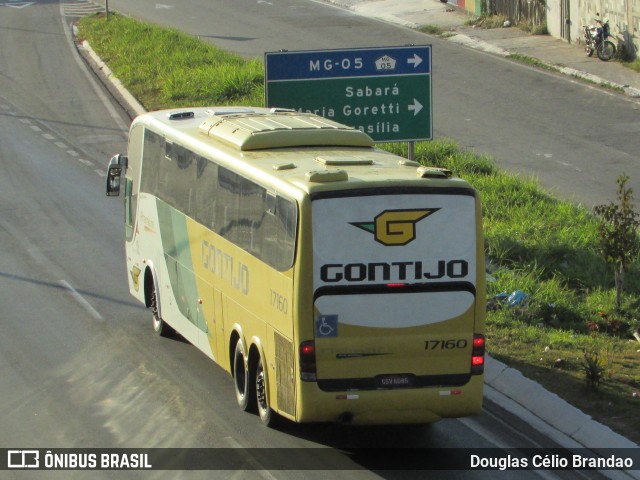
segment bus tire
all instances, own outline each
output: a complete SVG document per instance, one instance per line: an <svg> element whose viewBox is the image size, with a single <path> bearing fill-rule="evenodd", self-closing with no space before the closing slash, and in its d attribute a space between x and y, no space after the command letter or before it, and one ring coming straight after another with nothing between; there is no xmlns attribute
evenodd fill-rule
<svg viewBox="0 0 640 480"><path fill-rule="evenodd" d="M273 411L269 404L269 397L268 391L262 358L260 356L256 365L255 380L256 401L258 413L263 424L268 427L273 427L277 421L277 413Z"/></svg>
<svg viewBox="0 0 640 480"><path fill-rule="evenodd" d="M239 338L235 346L234 357L233 374L235 391L237 403L241 410L246 411L250 411L252 408L252 400L255 396L252 391L253 389L253 383L251 380L251 373L247 366L248 365L242 343Z"/></svg>
<svg viewBox="0 0 640 480"><path fill-rule="evenodd" d="M158 297L156 291L152 286L150 300L149 302L152 313L152 325L155 332L159 335L163 337L170 337L174 332L173 328L168 325L161 317L159 314L158 303Z"/></svg>

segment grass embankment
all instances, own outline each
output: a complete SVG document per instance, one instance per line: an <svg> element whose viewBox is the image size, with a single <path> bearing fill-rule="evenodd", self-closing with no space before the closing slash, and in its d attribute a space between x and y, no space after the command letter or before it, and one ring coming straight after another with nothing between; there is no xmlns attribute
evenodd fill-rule
<svg viewBox="0 0 640 480"><path fill-rule="evenodd" d="M493 356L516 368L599 420L636 442L640 441L640 345L630 334L640 326L640 261L636 261L626 280L626 290L622 312L616 312L613 271L597 254L597 220L585 208L555 199L540 189L536 182L500 171L490 158L460 150L452 140L440 139L416 145L416 158L425 164L447 167L473 184L481 193L484 206L485 245L487 257L489 310L487 330L489 350ZM102 17L85 17L80 24L80 37L87 40L122 82L148 110L181 106L232 104L263 105L263 66L260 60L247 61L175 31L158 28L113 14L108 22ZM514 307L490 299L503 292L510 293L518 290L526 292L528 300ZM599 389L587 384L585 366L602 375ZM391 144L382 146L406 156L406 144Z"/></svg>
<svg viewBox="0 0 640 480"><path fill-rule="evenodd" d="M203 105L227 105L231 104L260 105L264 103L263 81L264 77L264 68L262 60L247 61L223 50L214 48L199 40L172 29L165 29L110 13L108 22L103 15L86 17L79 23L79 36L87 41L125 86L148 111L172 107Z"/></svg>

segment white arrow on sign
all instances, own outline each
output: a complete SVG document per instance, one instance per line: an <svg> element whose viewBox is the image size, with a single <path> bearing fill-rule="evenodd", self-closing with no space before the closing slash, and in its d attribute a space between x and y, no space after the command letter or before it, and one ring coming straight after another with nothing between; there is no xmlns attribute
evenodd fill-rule
<svg viewBox="0 0 640 480"><path fill-rule="evenodd" d="M423 106L418 100L414 98L414 101L413 105L409 105L408 108L409 110L413 110L414 112L414 116L415 116L422 110Z"/></svg>
<svg viewBox="0 0 640 480"><path fill-rule="evenodd" d="M407 63L415 65L414 66L414 68L417 68L422 62L423 61L421 57L414 53L414 54L413 58L411 58L407 59Z"/></svg>

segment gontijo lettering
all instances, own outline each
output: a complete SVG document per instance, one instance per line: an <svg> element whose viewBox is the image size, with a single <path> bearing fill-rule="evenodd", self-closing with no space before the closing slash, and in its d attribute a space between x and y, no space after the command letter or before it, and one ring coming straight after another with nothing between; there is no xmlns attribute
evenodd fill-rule
<svg viewBox="0 0 640 480"><path fill-rule="evenodd" d="M247 266L238 261L235 261L232 256L211 244L206 240L202 240L202 264L205 269L208 270L247 296L249 292L249 270Z"/></svg>
<svg viewBox="0 0 640 480"><path fill-rule="evenodd" d="M458 279L464 278L468 275L469 269L468 262L464 260L438 260L434 269L432 263L427 266L421 261L394 262L388 263L384 262L337 264L324 264L320 269L320 277L323 282L331 283L343 281L351 282L396 281L412 281L435 280L443 278Z"/></svg>

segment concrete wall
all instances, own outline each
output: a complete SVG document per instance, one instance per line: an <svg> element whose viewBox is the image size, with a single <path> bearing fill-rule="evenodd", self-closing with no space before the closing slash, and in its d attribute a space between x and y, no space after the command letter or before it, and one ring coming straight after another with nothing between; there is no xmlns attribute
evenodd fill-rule
<svg viewBox="0 0 640 480"><path fill-rule="evenodd" d="M562 23L561 15L560 0L553 1L547 1L547 29L550 35L557 38L563 38L562 32L561 21Z"/></svg>
<svg viewBox="0 0 640 480"><path fill-rule="evenodd" d="M562 31L562 6L567 0L547 0L547 27L550 34L555 37L567 40L573 43L583 43L583 25L594 24L595 13L600 13L601 18L609 19L611 34L618 36L632 53L637 54L640 47L640 0L568 0L570 19L569 29L570 39Z"/></svg>

